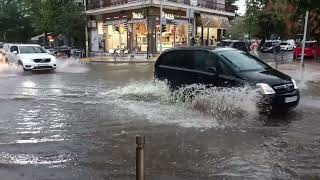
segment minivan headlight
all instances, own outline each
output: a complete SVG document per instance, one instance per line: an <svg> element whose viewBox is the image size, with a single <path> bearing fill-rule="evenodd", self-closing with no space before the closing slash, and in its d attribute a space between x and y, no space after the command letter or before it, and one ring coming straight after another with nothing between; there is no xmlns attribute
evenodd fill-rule
<svg viewBox="0 0 320 180"><path fill-rule="evenodd" d="M291 79L294 86L294 89L298 89L298 87L296 81L293 79Z"/></svg>
<svg viewBox="0 0 320 180"><path fill-rule="evenodd" d="M275 94L275 92L273 88L268 84L264 83L259 83L255 85L261 90L262 94L270 95L271 94Z"/></svg>

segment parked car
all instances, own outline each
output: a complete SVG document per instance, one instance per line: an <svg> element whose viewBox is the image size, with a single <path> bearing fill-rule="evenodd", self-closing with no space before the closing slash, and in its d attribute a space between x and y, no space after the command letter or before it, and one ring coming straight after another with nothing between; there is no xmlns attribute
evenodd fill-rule
<svg viewBox="0 0 320 180"><path fill-rule="evenodd" d="M263 98L268 100L261 104L271 109L271 112L286 112L297 106L300 98L300 94L296 82L289 76L272 68L260 59L248 53L231 48L214 48L212 49L196 47L194 48L173 48L162 53L156 61L154 71L154 77L161 80L167 80L171 89L176 89L184 85L199 84L222 87L230 87L241 86L248 84L259 88Z"/></svg>
<svg viewBox="0 0 320 180"><path fill-rule="evenodd" d="M71 55L71 48L67 46L59 46L61 47L56 47L54 50L54 55L57 57L63 57L61 56L70 57Z"/></svg>
<svg viewBox="0 0 320 180"><path fill-rule="evenodd" d="M16 64L21 65L24 71L31 70L52 70L56 69L56 61L55 57L51 55L43 48L39 45L33 44L4 44L5 57L5 61L8 63L12 63Z"/></svg>
<svg viewBox="0 0 320 180"><path fill-rule="evenodd" d="M44 49L50 54L54 55L54 48L50 46L43 46Z"/></svg>
<svg viewBox="0 0 320 180"><path fill-rule="evenodd" d="M291 51L295 48L295 44L293 40L293 42L291 41L283 41L283 43L282 41L280 45L281 49L281 50L286 51Z"/></svg>
<svg viewBox="0 0 320 180"><path fill-rule="evenodd" d="M309 58L320 57L320 45L315 41L306 41L305 46L304 58L305 57ZM301 57L302 51L302 43L299 43L295 49L294 49L293 53L294 59L297 59Z"/></svg>
<svg viewBox="0 0 320 180"><path fill-rule="evenodd" d="M280 41L267 41L261 46L260 51L266 53L279 53L281 49L280 48Z"/></svg>
<svg viewBox="0 0 320 180"><path fill-rule="evenodd" d="M237 49L245 52L249 52L248 45L249 44L245 41L237 40L224 40L220 42L219 46L226 47L226 46L229 47Z"/></svg>

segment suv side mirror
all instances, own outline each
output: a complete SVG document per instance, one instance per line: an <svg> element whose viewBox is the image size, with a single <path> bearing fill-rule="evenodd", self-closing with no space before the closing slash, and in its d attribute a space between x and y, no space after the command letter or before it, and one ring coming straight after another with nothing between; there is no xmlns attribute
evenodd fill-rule
<svg viewBox="0 0 320 180"><path fill-rule="evenodd" d="M16 55L17 54L19 53L16 51L12 51L12 53Z"/></svg>
<svg viewBox="0 0 320 180"><path fill-rule="evenodd" d="M208 67L208 70L209 72L217 74L217 69L214 67Z"/></svg>

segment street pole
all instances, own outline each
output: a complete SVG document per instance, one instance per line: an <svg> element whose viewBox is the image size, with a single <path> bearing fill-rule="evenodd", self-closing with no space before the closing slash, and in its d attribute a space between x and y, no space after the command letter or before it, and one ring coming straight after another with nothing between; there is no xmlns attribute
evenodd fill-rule
<svg viewBox="0 0 320 180"><path fill-rule="evenodd" d="M307 10L306 13L305 19L304 32L302 46L301 61L302 68L304 68L304 62L305 46L306 38L307 28L308 22L309 10Z"/></svg>
<svg viewBox="0 0 320 180"><path fill-rule="evenodd" d="M188 8L188 14L187 12L188 16L188 27L187 40L187 46L191 45L189 44L190 34L190 25L191 27L190 23L191 9L192 8Z"/></svg>
<svg viewBox="0 0 320 180"><path fill-rule="evenodd" d="M88 23L86 23L85 28L85 53L86 57L89 57L89 50L88 35L88 27L87 29ZM83 1L84 7L84 11L86 11L86 0Z"/></svg>
<svg viewBox="0 0 320 180"><path fill-rule="evenodd" d="M160 29L159 27L160 31L159 41L160 43L160 54L162 51L162 28L163 22L162 13L163 9L162 2L164 0L160 0Z"/></svg>

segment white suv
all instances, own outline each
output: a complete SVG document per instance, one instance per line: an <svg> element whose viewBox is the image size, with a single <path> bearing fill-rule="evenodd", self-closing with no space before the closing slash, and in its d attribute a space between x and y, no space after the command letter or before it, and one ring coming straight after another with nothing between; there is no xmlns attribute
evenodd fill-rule
<svg viewBox="0 0 320 180"><path fill-rule="evenodd" d="M30 70L54 70L56 67L56 58L48 53L47 52L46 50L39 45L33 44L4 44L3 48L5 53L5 61L8 63L15 63L22 66L25 71Z"/></svg>

